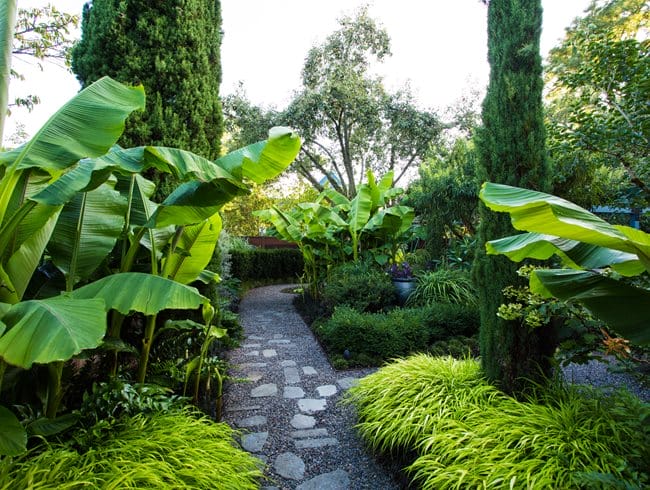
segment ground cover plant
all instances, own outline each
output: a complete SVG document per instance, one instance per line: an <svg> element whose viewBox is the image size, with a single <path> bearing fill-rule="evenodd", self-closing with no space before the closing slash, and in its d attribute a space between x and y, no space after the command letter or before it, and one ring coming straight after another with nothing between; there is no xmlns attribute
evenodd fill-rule
<svg viewBox="0 0 650 490"><path fill-rule="evenodd" d="M67 441L39 444L21 457L0 459L0 489L30 488L34 489L91 488L222 489L236 490L257 489L262 475L260 461L238 447L235 441L236 432L224 423L216 423L192 410L178 409L165 413L159 412L126 416L110 421L105 419L86 429L77 430Z"/></svg>
<svg viewBox="0 0 650 490"><path fill-rule="evenodd" d="M470 359L458 360L421 354L393 362L362 380L348 392L346 401L356 406L359 416L358 430L368 445L378 452L413 457L406 471L419 487L427 489L464 488L641 488L650 483L650 451L647 445L649 406L623 391L607 394L588 387L566 386L557 383L531 391L522 401L511 398L487 382L477 361Z"/></svg>

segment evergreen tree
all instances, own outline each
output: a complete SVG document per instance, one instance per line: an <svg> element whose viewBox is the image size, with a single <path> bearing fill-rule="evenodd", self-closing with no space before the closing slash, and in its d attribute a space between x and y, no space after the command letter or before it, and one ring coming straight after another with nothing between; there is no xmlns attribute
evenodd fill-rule
<svg viewBox="0 0 650 490"><path fill-rule="evenodd" d="M219 156L222 131L222 117L219 93L221 78L220 52L221 36L221 12L219 0L94 0L84 6L82 21L82 39L74 48L72 54L72 69L84 87L106 75L125 83L143 83L147 97L146 110L131 117L119 143L126 147L149 144L182 148L212 159Z"/></svg>
<svg viewBox="0 0 650 490"><path fill-rule="evenodd" d="M482 111L483 126L478 133L481 180L540 190L548 190L549 172L546 158L542 98L543 81L539 44L542 16L541 0L488 0L488 57L491 69L489 84ZM535 378L549 367L549 356L554 347L546 327L530 330L518 323L501 319L497 315L498 308L504 301L502 290L517 281L516 264L501 256L487 256L484 247L486 241L513 234L508 214L490 212L481 204L478 247L474 270L474 277L480 291L481 322L480 339L483 368L488 378L497 383L507 392L516 392L524 387L524 378Z"/></svg>

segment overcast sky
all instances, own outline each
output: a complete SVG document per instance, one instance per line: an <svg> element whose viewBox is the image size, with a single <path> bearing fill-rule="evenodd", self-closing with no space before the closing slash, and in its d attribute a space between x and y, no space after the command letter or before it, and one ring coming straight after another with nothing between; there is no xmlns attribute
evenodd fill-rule
<svg viewBox="0 0 650 490"><path fill-rule="evenodd" d="M251 100L260 105L283 107L300 84L300 73L305 56L310 47L323 41L337 26L337 19L366 3L370 4L370 14L386 28L391 38L393 56L378 69L389 89L395 89L409 83L422 107L441 109L451 104L471 86L482 87L486 84L489 70L486 58L486 6L478 0L369 0L221 0L224 36L222 46L223 94L231 93L241 79ZM72 74L59 67L47 63L43 72L21 61L14 61L13 67L27 76L26 82L12 82L10 97L36 93L42 101L31 114L22 109L15 110L7 122L5 139L13 133L17 122L24 123L28 134L32 134L64 103L78 91L79 85ZM543 0L544 14L541 53L546 54L563 36L565 28L588 7L590 0ZM60 10L72 13L81 13L84 0L18 0L19 7L41 6L52 2Z"/></svg>

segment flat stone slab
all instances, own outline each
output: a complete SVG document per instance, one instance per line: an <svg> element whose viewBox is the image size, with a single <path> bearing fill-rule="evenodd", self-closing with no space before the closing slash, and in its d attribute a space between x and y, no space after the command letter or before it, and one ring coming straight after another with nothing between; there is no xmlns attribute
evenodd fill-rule
<svg viewBox="0 0 650 490"><path fill-rule="evenodd" d="M267 363L243 363L238 366L243 369L252 368L263 368L267 366Z"/></svg>
<svg viewBox="0 0 650 490"><path fill-rule="evenodd" d="M244 344L240 347L245 348L260 348L261 346L261 344L259 343L246 343L248 344Z"/></svg>
<svg viewBox="0 0 650 490"><path fill-rule="evenodd" d="M295 448L299 449L318 448L328 446L334 446L339 444L338 440L334 438L323 438L315 439L310 438L306 439L295 439Z"/></svg>
<svg viewBox="0 0 650 490"><path fill-rule="evenodd" d="M250 335L246 338L249 340L264 340L264 337L259 336L255 335Z"/></svg>
<svg viewBox="0 0 650 490"><path fill-rule="evenodd" d="M264 375L262 373L256 372L246 373L246 378L251 382L256 382L260 380Z"/></svg>
<svg viewBox="0 0 650 490"><path fill-rule="evenodd" d="M243 435L241 439L241 443L243 448L247 451L252 453L256 453L261 451L268 437L269 433L267 432L257 432Z"/></svg>
<svg viewBox="0 0 650 490"><path fill-rule="evenodd" d="M297 401L300 411L305 413L310 414L320 411L326 410L327 401L324 399L301 399Z"/></svg>
<svg viewBox="0 0 650 490"><path fill-rule="evenodd" d="M342 389L348 389L353 386L357 384L359 380L358 378L350 377L346 377L339 379L337 382Z"/></svg>
<svg viewBox="0 0 650 490"><path fill-rule="evenodd" d="M324 385L316 388L317 391L320 397L328 397L333 395L337 393L338 391L337 387L334 385Z"/></svg>
<svg viewBox="0 0 650 490"><path fill-rule="evenodd" d="M254 350L245 353L246 356L259 356L260 352L258 350Z"/></svg>
<svg viewBox="0 0 650 490"><path fill-rule="evenodd" d="M313 367L309 366L304 366L302 369L304 374L307 375L316 375L317 373L317 372Z"/></svg>
<svg viewBox="0 0 650 490"><path fill-rule="evenodd" d="M297 368L295 367L285 367L284 370L285 382L288 384L295 384L300 382L300 376Z"/></svg>
<svg viewBox="0 0 650 490"><path fill-rule="evenodd" d="M290 434L291 437L295 439L308 438L323 437L328 435L327 429L323 428L318 428L316 429L311 429L292 431Z"/></svg>
<svg viewBox="0 0 650 490"><path fill-rule="evenodd" d="M242 419L236 422L236 425L240 427L252 427L267 424L267 417L265 416L256 415Z"/></svg>
<svg viewBox="0 0 650 490"><path fill-rule="evenodd" d="M290 344L291 342L290 340L286 339L274 339L269 341L269 344L279 345L283 345Z"/></svg>
<svg viewBox="0 0 650 490"><path fill-rule="evenodd" d="M273 349L264 349L262 352L263 356L267 358L274 357L278 356L277 355L277 351Z"/></svg>
<svg viewBox="0 0 650 490"><path fill-rule="evenodd" d="M298 387L290 386L286 386L285 388L284 386L283 398L292 399L297 399L304 398L305 394L302 388Z"/></svg>
<svg viewBox="0 0 650 490"><path fill-rule="evenodd" d="M261 408L261 405L233 405L235 406L226 407L225 410L227 412L233 412L250 411L257 410Z"/></svg>
<svg viewBox="0 0 650 490"><path fill-rule="evenodd" d="M255 398L260 397L265 397L274 396L278 394L278 389L276 384L271 383L269 384L264 384L257 387L251 390L251 394L250 396Z"/></svg>
<svg viewBox="0 0 650 490"><path fill-rule="evenodd" d="M315 418L307 415L301 414L297 414L293 416L290 422L291 426L296 429L309 429L315 426L316 422Z"/></svg>
<svg viewBox="0 0 650 490"><path fill-rule="evenodd" d="M293 453L289 452L286 452L281 454L276 458L274 466L277 473L281 476L288 479L299 480L304 477L305 467L303 460Z"/></svg>
<svg viewBox="0 0 650 490"><path fill-rule="evenodd" d="M296 366L296 362L292 360L284 360L279 364L283 367L294 367Z"/></svg>
<svg viewBox="0 0 650 490"><path fill-rule="evenodd" d="M348 490L350 487L350 480L346 471L340 469L335 471L319 475L297 486L295 490Z"/></svg>

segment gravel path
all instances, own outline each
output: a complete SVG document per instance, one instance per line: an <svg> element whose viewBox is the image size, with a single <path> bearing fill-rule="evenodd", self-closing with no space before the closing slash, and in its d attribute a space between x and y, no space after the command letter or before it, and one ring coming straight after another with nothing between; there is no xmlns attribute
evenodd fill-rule
<svg viewBox="0 0 650 490"><path fill-rule="evenodd" d="M354 431L355 416L352 408L338 403L345 389L372 370L357 370L338 373L330 365L318 342L292 306L293 295L281 292L291 286L280 285L253 289L243 299L240 306L240 316L246 338L241 347L230 352L231 376L240 380L227 382L224 392L224 420L243 431L242 446L266 463L264 489L330 490L349 489L387 490L400 488L387 469L379 465L366 451Z"/></svg>

